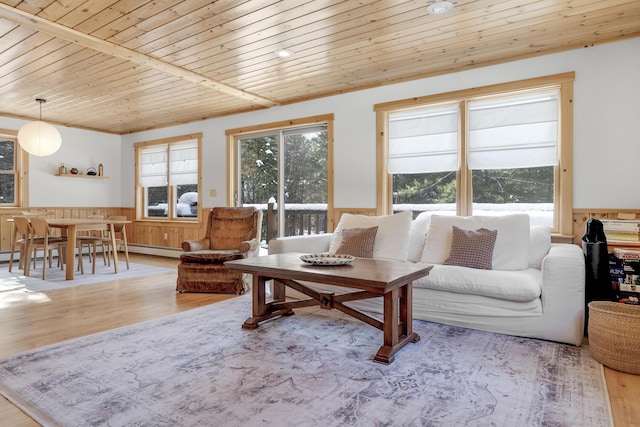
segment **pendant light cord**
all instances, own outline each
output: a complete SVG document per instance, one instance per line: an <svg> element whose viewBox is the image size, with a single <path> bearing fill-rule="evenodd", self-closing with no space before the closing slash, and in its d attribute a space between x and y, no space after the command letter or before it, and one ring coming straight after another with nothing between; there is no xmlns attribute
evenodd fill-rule
<svg viewBox="0 0 640 427"><path fill-rule="evenodd" d="M42 104L46 102L46 100L41 98L37 98L36 100L39 104L39 110L40 108L39 115L39 120L42 121Z"/></svg>

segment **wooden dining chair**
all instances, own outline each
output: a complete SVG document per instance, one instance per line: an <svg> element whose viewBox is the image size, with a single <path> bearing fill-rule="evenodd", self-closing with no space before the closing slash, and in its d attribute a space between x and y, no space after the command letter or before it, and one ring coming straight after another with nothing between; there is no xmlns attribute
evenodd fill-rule
<svg viewBox="0 0 640 427"><path fill-rule="evenodd" d="M25 269L24 262L25 264L26 255L28 251L28 245L31 233L31 226L29 219L23 216L13 217L14 227L14 237L11 242L9 265L8 271L11 272L16 248L19 248L20 255L19 260L18 268Z"/></svg>
<svg viewBox="0 0 640 427"><path fill-rule="evenodd" d="M50 251L54 249L58 249L58 258L61 269L63 269L64 262L63 257L63 250L67 242L67 237L55 237L50 235L50 229L46 219L39 217L34 217L29 219L32 231L29 239L27 257L25 271L25 275L29 277L30 262L31 252L33 252L34 259L37 255L37 249L43 249L42 279L46 280L46 272L47 262L51 267L50 260L51 256Z"/></svg>
<svg viewBox="0 0 640 427"><path fill-rule="evenodd" d="M48 218L55 217L55 212L51 211L41 210L34 210L32 211L23 211L22 210L21 215L25 217L41 217Z"/></svg>
<svg viewBox="0 0 640 427"><path fill-rule="evenodd" d="M107 261L109 264L113 258L114 262L114 270L116 269L114 252L117 251L119 246L123 247L127 269L130 269L129 262L128 247L125 224L123 223L117 223L113 226L115 238L115 247L114 247L110 231L106 231L100 236L96 235L88 239L93 243L93 251L94 263L92 266L93 273L95 273L95 250L98 245L103 245L103 253L106 253L107 257ZM124 221L128 218L125 216L111 216L106 219L120 220ZM82 235L80 238L85 239Z"/></svg>
<svg viewBox="0 0 640 427"><path fill-rule="evenodd" d="M86 245L88 248L89 259L92 266L92 274L95 274L97 254L97 248L101 246L104 265L110 264L110 258L108 255L106 236L106 232L102 231L90 231L83 235L76 236L76 239L78 251L78 270L84 275L83 256L83 250ZM104 219L104 215L89 215L87 219L97 219L101 220Z"/></svg>
<svg viewBox="0 0 640 427"><path fill-rule="evenodd" d="M36 210L24 211L21 212L21 216L25 217L28 219L30 219L34 217L47 218L51 218L55 217L56 213L53 211L49 211L42 209L34 209ZM56 230L52 230L52 235L56 235Z"/></svg>
<svg viewBox="0 0 640 427"><path fill-rule="evenodd" d="M129 262L128 246L126 232L126 227L124 222L120 223L115 223L113 227L115 235L116 248L111 248L115 251L117 251L119 246L122 246L125 257L126 265L127 269L130 269ZM127 220L127 216L111 216L106 219L125 221ZM109 245L111 245L110 233L107 233L107 237L109 240Z"/></svg>

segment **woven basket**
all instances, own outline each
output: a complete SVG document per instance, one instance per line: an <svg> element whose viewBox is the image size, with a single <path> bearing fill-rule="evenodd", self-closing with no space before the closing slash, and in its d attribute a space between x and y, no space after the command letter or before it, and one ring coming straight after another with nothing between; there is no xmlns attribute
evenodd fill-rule
<svg viewBox="0 0 640 427"><path fill-rule="evenodd" d="M640 307L613 302L601 301L589 302L589 321L588 328L589 344L592 355L597 361L610 368L627 373L640 374Z"/></svg>

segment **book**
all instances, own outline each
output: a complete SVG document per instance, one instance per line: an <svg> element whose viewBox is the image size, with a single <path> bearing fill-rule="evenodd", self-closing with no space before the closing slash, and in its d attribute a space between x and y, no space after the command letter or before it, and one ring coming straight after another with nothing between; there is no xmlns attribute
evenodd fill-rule
<svg viewBox="0 0 640 427"><path fill-rule="evenodd" d="M636 234L629 234L609 233L605 232L605 235L607 239L607 241L621 241L640 242L640 237Z"/></svg>
<svg viewBox="0 0 640 427"><path fill-rule="evenodd" d="M630 260L640 260L640 250L621 248L614 248L613 252L615 257L619 259Z"/></svg>
<svg viewBox="0 0 640 427"><path fill-rule="evenodd" d="M604 231L619 231L623 232L638 233L640 230L640 221L636 220L612 220L602 219L601 222L602 222Z"/></svg>
<svg viewBox="0 0 640 427"><path fill-rule="evenodd" d="M627 241L640 242L640 220L613 220L603 219L601 221L603 225L603 230L608 241Z"/></svg>

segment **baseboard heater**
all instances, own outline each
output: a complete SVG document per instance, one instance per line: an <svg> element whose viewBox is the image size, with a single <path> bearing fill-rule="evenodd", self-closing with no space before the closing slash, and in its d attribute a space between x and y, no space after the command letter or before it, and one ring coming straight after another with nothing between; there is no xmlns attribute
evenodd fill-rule
<svg viewBox="0 0 640 427"><path fill-rule="evenodd" d="M162 256L174 258L179 258L181 253L183 253L182 249L160 247L154 246L139 245L129 244L128 247L130 253L135 253L149 255Z"/></svg>

